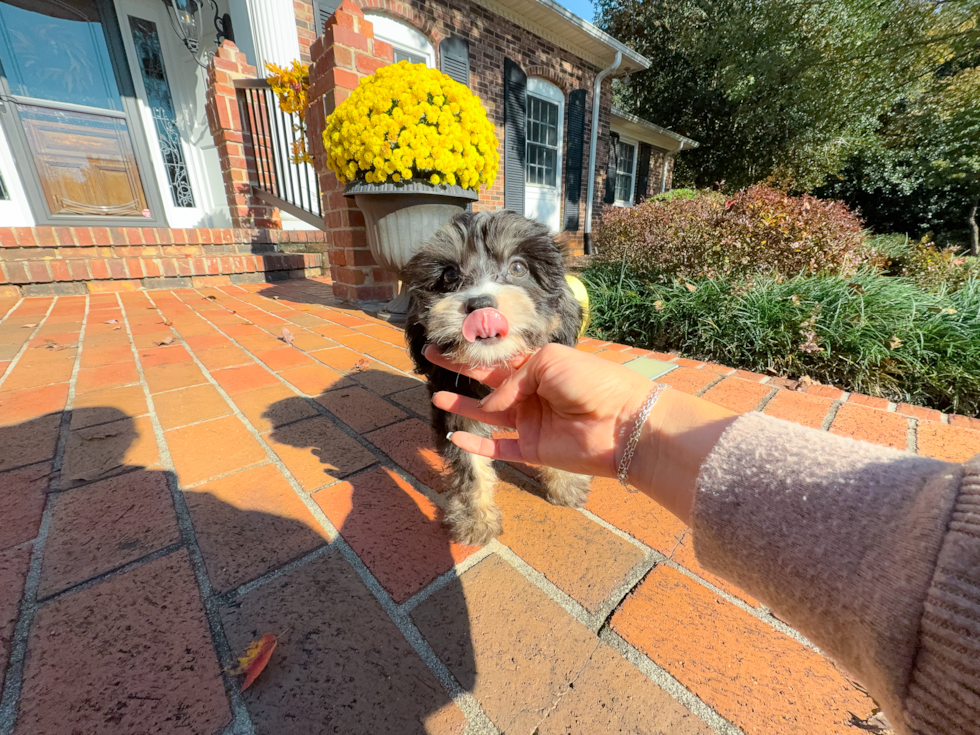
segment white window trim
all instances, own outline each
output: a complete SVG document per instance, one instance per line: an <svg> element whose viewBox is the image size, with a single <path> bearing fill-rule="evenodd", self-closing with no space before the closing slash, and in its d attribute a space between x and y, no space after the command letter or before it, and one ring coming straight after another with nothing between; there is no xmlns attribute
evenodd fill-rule
<svg viewBox="0 0 980 735"><path fill-rule="evenodd" d="M435 49L432 43L419 31L404 23L381 14L371 13L365 13L365 18L373 24L374 36L400 50L424 57L428 67L435 68L436 64Z"/></svg>
<svg viewBox="0 0 980 735"><path fill-rule="evenodd" d="M637 140L624 136L620 134L619 141L621 143L627 144L632 146L634 150L633 156L631 180L630 194L628 200L620 200L618 199L614 201L614 206L627 207L632 207L634 203L636 180L636 171L638 163L639 143Z"/></svg>
<svg viewBox="0 0 980 735"><path fill-rule="evenodd" d="M557 188L560 192L563 187L563 150L565 123L564 114L565 99L564 94L556 85L542 78L531 77L527 78L526 96L532 96L558 105L558 139L556 169L556 187L551 187L546 185L527 183L525 179L525 187L545 189L552 189Z"/></svg>

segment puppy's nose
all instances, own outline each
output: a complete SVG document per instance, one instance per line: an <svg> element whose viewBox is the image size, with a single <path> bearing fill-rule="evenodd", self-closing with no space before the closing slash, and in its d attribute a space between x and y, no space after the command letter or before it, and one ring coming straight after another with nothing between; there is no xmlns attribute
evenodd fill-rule
<svg viewBox="0 0 980 735"><path fill-rule="evenodd" d="M491 295L478 295L468 299L465 304L467 314L471 313L479 309L486 308L497 308L497 303L495 298Z"/></svg>

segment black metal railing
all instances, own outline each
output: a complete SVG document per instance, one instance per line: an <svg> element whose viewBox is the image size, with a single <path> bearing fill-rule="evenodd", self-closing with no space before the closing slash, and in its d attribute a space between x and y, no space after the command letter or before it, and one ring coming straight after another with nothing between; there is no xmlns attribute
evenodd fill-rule
<svg viewBox="0 0 980 735"><path fill-rule="evenodd" d="M243 124L254 158L257 181L251 182L255 193L261 199L318 228L325 229L318 180L313 165L302 161L294 162L297 145L303 138L297 115L284 113L279 107L277 98L265 79L240 79L235 81Z"/></svg>

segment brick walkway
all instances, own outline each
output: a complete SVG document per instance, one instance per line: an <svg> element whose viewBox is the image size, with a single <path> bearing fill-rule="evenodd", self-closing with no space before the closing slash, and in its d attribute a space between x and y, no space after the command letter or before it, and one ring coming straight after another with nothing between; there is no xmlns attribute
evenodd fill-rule
<svg viewBox="0 0 980 735"><path fill-rule="evenodd" d="M507 532L484 549L453 545L439 523L441 468L430 439L426 390L412 374L400 331L333 304L329 284L310 280L267 285L40 298L0 302L0 670L0 735L54 735L62 733L583 733L858 733L850 721L870 716L873 703L828 661L752 599L698 567L685 528L641 495L627 495L614 481L597 480L586 511L554 508L535 496L533 479L507 467L498 493ZM980 450L975 421L815 388L806 393L788 390L771 379L676 358L681 365L663 380L741 411L755 409L840 433L958 460ZM247 693L224 671L251 641L268 632L282 636L269 666ZM587 340L581 348L621 363L640 353ZM285 326L296 336L290 347L279 339Z"/></svg>

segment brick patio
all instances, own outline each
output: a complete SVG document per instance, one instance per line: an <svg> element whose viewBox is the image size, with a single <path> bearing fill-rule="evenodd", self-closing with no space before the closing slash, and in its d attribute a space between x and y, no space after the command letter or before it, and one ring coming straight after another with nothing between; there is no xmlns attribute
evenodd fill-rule
<svg viewBox="0 0 980 735"><path fill-rule="evenodd" d="M62 733L625 733L858 733L851 721L869 717L874 705L848 678L755 600L698 567L685 527L644 497L599 479L585 511L554 508L536 496L534 479L513 468L502 468L498 499L505 516L505 534L483 549L453 545L440 525L441 466L431 444L426 389L412 373L400 330L335 304L328 282L313 279L270 284L0 300L0 676L0 735L54 735ZM803 393L789 382L667 355L652 355L681 365L662 380L739 411L756 410L826 430L955 461L980 451L980 422L812 385ZM268 668L244 695L226 669L251 641L268 632L282 636ZM647 352L586 340L580 347L617 363ZM296 337L290 347L279 338L285 326Z"/></svg>

